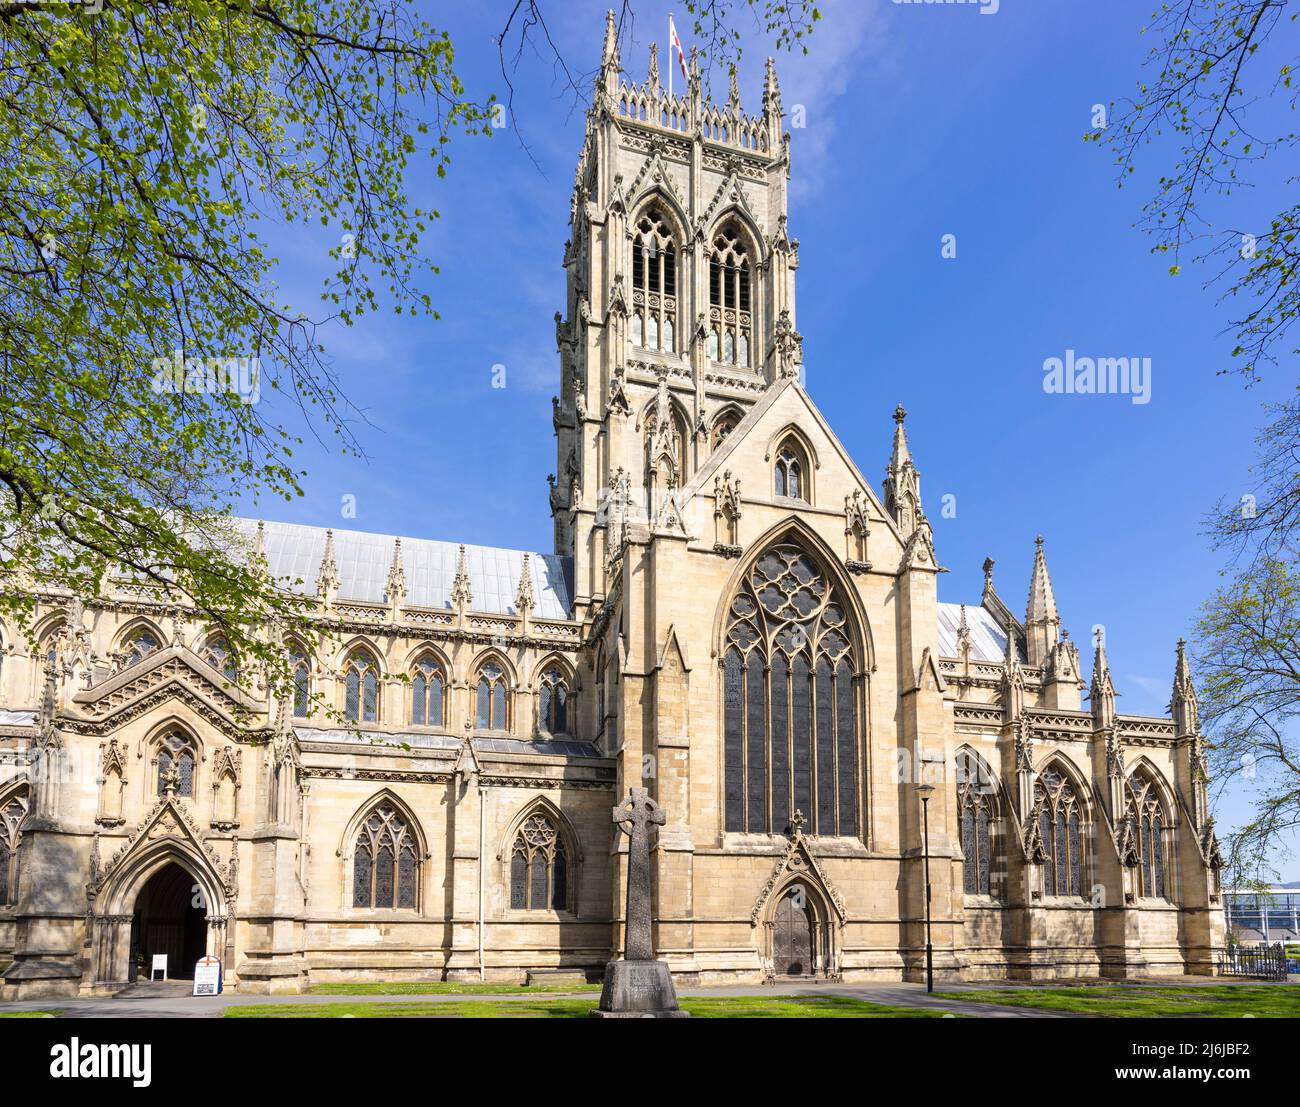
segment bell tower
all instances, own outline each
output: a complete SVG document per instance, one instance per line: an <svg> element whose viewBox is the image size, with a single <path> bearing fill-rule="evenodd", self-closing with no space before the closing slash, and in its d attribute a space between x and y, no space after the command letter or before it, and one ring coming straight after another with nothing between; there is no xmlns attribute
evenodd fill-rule
<svg viewBox="0 0 1300 1107"><path fill-rule="evenodd" d="M795 328L794 282L799 243L788 234L787 209L791 140L782 130L781 98L773 60L768 58L760 114L745 113L733 69L725 104L704 99L698 53L691 49L684 90L670 94L661 79L657 47L650 47L647 77L637 85L623 75L615 15L609 11L593 106L588 113L570 206L571 233L562 259L567 278L566 310L556 314L561 394L552 402L558 466L550 481L556 552L574 557L575 600L579 608L605 596L611 561L618 558L629 527L680 528L677 494L771 383L801 374L801 338Z"/></svg>

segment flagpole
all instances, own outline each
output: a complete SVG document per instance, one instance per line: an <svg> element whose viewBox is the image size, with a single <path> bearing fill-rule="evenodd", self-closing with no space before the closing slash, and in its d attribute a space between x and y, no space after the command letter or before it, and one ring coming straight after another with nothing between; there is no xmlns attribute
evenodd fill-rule
<svg viewBox="0 0 1300 1107"><path fill-rule="evenodd" d="M669 16L669 56L668 60L669 76L669 99L672 100L673 78L672 56L673 48L673 23L672 14L670 11Z"/></svg>

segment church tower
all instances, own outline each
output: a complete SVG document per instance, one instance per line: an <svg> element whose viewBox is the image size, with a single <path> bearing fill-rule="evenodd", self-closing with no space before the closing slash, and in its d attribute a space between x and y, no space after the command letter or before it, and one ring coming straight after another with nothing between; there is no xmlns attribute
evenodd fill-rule
<svg viewBox="0 0 1300 1107"><path fill-rule="evenodd" d="M550 479L555 551L574 558L575 599L579 612L606 594L609 562L618 557L629 528L679 528L677 492L775 381L800 373L801 339L795 328L794 281L799 245L787 232L787 197L790 157L774 63L768 58L760 114L745 113L733 70L725 104L704 99L698 53L692 48L684 86L670 95L661 77L656 45L650 47L646 79L635 84L623 74L615 15L606 17L604 48L571 199L571 234L562 260L567 274L567 311L556 316L562 387L553 407L558 469Z"/></svg>

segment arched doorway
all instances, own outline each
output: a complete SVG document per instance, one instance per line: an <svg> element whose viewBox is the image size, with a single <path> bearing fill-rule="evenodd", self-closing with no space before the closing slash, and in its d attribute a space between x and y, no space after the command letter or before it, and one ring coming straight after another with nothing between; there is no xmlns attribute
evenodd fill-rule
<svg viewBox="0 0 1300 1107"><path fill-rule="evenodd" d="M773 919L773 972L779 976L799 976L812 975L815 971L813 929L813 920L801 888L796 887L789 890L778 902Z"/></svg>
<svg viewBox="0 0 1300 1107"><path fill-rule="evenodd" d="M195 963L207 952L207 909L199 885L190 872L176 862L169 862L155 872L142 887L136 899L131 920L130 963L133 969L139 966L138 979L148 980L154 954L164 954L168 957L168 978L192 979Z"/></svg>

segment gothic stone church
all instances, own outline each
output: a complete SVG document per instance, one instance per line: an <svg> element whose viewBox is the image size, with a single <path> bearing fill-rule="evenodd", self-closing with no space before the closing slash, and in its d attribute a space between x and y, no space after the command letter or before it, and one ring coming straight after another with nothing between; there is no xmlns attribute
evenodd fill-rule
<svg viewBox="0 0 1300 1107"><path fill-rule="evenodd" d="M1097 643L1086 693L1078 648L1062 627L1041 540L1033 554L1026 609L1013 612L986 569L983 596L939 598L939 562L900 408L882 489L866 480L802 385L794 290L799 248L786 223L791 146L770 61L759 115L744 112L734 82L725 105L705 101L694 56L685 94L668 96L653 51L644 83L623 78L612 17L572 194L566 312L556 315L561 387L555 406L554 552L545 554L254 521L240 523L250 556L316 600L331 648L294 651L296 694L277 703L240 675L236 657L173 599L121 578L94 597L46 596L31 640L0 627L0 958L5 998L115 992L164 953L172 976L187 976L204 952L222 958L228 986L258 994L341 980L524 980L548 973L593 973L620 950L626 847L610 811L630 786L645 786L668 814L652 842L654 947L682 982L759 982L766 978L919 979L925 969L923 786L939 979L1047 979L1211 972L1221 935L1219 868L1192 677L1178 648L1169 718L1119 715L1103 643ZM311 709L315 695L337 706L351 727Z"/></svg>

